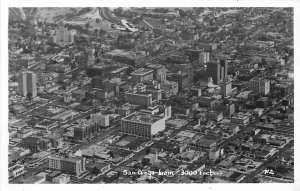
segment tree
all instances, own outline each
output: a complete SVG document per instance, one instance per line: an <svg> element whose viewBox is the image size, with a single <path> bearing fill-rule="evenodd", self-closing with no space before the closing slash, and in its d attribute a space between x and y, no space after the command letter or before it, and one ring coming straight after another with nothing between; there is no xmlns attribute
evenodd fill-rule
<svg viewBox="0 0 300 191"><path fill-rule="evenodd" d="M98 29L94 29L94 32L97 36L99 34L99 30Z"/></svg>
<svg viewBox="0 0 300 191"><path fill-rule="evenodd" d="M113 10L113 13L118 16L121 15L122 11L123 13L123 8L121 7L118 8Z"/></svg>
<svg viewBox="0 0 300 191"><path fill-rule="evenodd" d="M101 29L99 32L100 35L104 35L108 32L105 30Z"/></svg>
<svg viewBox="0 0 300 191"><path fill-rule="evenodd" d="M85 27L87 30L90 26L90 24L88 23L87 24L86 22Z"/></svg>
<svg viewBox="0 0 300 191"><path fill-rule="evenodd" d="M100 23L100 19L98 18L96 18L96 23L99 24Z"/></svg>

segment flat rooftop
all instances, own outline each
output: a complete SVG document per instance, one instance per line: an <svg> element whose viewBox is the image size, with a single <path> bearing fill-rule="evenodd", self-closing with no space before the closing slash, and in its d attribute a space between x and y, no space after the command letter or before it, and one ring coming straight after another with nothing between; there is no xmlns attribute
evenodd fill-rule
<svg viewBox="0 0 300 191"><path fill-rule="evenodd" d="M131 75L144 75L148 73L153 72L153 70L144 68L140 68L140 69L134 71Z"/></svg>
<svg viewBox="0 0 300 191"><path fill-rule="evenodd" d="M156 115L152 115L145 113L137 112L135 113L134 113L128 116L123 118L122 120L130 121L135 122L143 123L152 124L162 119L164 117L154 116Z"/></svg>
<svg viewBox="0 0 300 191"><path fill-rule="evenodd" d="M121 56L129 58L135 58L144 57L142 56L141 56L135 53L135 52L123 50L121 49L115 49L113 50L112 50L106 53L107 55L116 56Z"/></svg>
<svg viewBox="0 0 300 191"><path fill-rule="evenodd" d="M113 74L119 73L122 72L122 71L127 69L129 67L125 66L120 68L119 68L112 71L110 72Z"/></svg>
<svg viewBox="0 0 300 191"><path fill-rule="evenodd" d="M147 68L156 69L157 67L157 69L165 67L161 64L156 64L152 63L154 64L150 64L146 66Z"/></svg>

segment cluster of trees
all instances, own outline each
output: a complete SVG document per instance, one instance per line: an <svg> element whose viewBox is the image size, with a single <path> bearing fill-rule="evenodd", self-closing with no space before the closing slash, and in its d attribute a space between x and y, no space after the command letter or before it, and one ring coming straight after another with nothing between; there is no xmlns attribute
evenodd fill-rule
<svg viewBox="0 0 300 191"><path fill-rule="evenodd" d="M169 9L167 8L156 8L151 11L155 12L160 13L165 13L169 12Z"/></svg>
<svg viewBox="0 0 300 191"><path fill-rule="evenodd" d="M113 12L116 16L121 16L122 12L123 12L123 8L121 7L114 9Z"/></svg>

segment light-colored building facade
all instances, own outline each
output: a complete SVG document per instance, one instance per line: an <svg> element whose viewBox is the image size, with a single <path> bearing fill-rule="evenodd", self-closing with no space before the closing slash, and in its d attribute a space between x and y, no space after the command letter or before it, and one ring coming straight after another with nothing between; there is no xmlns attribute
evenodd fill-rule
<svg viewBox="0 0 300 191"><path fill-rule="evenodd" d="M67 44L74 43L74 35L66 28L65 27L63 22L59 22L57 28L55 30L55 36L53 38L53 42L56 44Z"/></svg>
<svg viewBox="0 0 300 191"><path fill-rule="evenodd" d="M259 93L259 94L264 96L265 95L269 94L270 92L270 81L268 80L252 79L249 82L249 90L253 91L255 93Z"/></svg>
<svg viewBox="0 0 300 191"><path fill-rule="evenodd" d="M152 138L152 136L164 130L165 128L165 117L157 116L145 113L137 112L134 113L121 119L121 132L123 132L126 134L128 134L136 136L148 138Z"/></svg>
<svg viewBox="0 0 300 191"><path fill-rule="evenodd" d="M153 79L153 70L144 68L139 68L141 69L135 70L132 74L131 72L132 81L136 83L139 83L147 81L152 81Z"/></svg>
<svg viewBox="0 0 300 191"><path fill-rule="evenodd" d="M229 79L224 79L224 80L220 82L221 90L221 95L225 97L231 94L232 86L232 81Z"/></svg>
<svg viewBox="0 0 300 191"><path fill-rule="evenodd" d="M201 66L204 66L208 61L209 63L209 52L204 52L204 51L200 53L199 54L199 62Z"/></svg>

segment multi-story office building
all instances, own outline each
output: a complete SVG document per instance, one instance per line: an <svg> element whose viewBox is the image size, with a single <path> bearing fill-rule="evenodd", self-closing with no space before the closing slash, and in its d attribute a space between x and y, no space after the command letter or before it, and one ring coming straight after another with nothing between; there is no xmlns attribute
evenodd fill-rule
<svg viewBox="0 0 300 191"><path fill-rule="evenodd" d="M138 89L136 89L138 93L145 93L146 92L146 88L147 89L145 84L139 83L141 84L139 84L135 87Z"/></svg>
<svg viewBox="0 0 300 191"><path fill-rule="evenodd" d="M36 74L30 71L26 71L21 73L18 78L18 91L19 95L25 96L29 96L27 95L31 94L31 97L36 97L37 95L37 78Z"/></svg>
<svg viewBox="0 0 300 191"><path fill-rule="evenodd" d="M217 61L210 61L207 65L207 72L208 76L213 78L214 85L215 84L219 84L224 78L226 79L228 75L228 64L226 60L221 60Z"/></svg>
<svg viewBox="0 0 300 191"><path fill-rule="evenodd" d="M166 81L160 84L160 88L161 88L163 92L162 91L162 96L163 98L167 98L171 96L176 95L178 92L178 82L168 81Z"/></svg>
<svg viewBox="0 0 300 191"><path fill-rule="evenodd" d="M198 46L199 49L204 49L205 51L209 51L210 52L217 49L217 44L216 43L210 44L203 43L199 43Z"/></svg>
<svg viewBox="0 0 300 191"><path fill-rule="evenodd" d="M15 178L25 173L26 172L25 169L24 165L17 164L15 165L14 165L8 168L9 176L10 180L11 179Z"/></svg>
<svg viewBox="0 0 300 191"><path fill-rule="evenodd" d="M199 66L204 66L205 63L209 62L209 52L205 51L202 49L187 49L186 51L185 49L185 54L188 55L191 62L198 61L198 63L201 65Z"/></svg>
<svg viewBox="0 0 300 191"><path fill-rule="evenodd" d="M19 60L19 63L23 66L27 67L27 68L32 66L36 63L35 58L36 57L27 56L23 56L25 57L21 57Z"/></svg>
<svg viewBox="0 0 300 191"><path fill-rule="evenodd" d="M209 77L212 77L214 85L215 84L219 84L219 83L221 79L220 71L221 69L220 63L219 63L216 61L210 61L207 65L207 73Z"/></svg>
<svg viewBox="0 0 300 191"><path fill-rule="evenodd" d="M126 99L127 102L131 104L145 106L145 107L149 107L152 103L152 94L144 93L131 93L127 92L129 93L125 93Z"/></svg>
<svg viewBox="0 0 300 191"><path fill-rule="evenodd" d="M190 87L194 84L190 83L188 73L184 73L180 72L178 73L176 73L169 77L168 76L168 80L173 82L177 82L178 86L178 91L181 91Z"/></svg>
<svg viewBox="0 0 300 191"><path fill-rule="evenodd" d="M98 123L101 127L105 127L109 126L110 122L109 124L109 115L104 115L100 113L95 113L97 114L92 114L90 115L91 123L92 124Z"/></svg>
<svg viewBox="0 0 300 191"><path fill-rule="evenodd" d="M164 82L166 79L166 70L165 66L164 66L160 64L148 64L146 68L154 71L153 72L154 79L158 81L159 82Z"/></svg>
<svg viewBox="0 0 300 191"><path fill-rule="evenodd" d="M272 93L277 97L282 97L287 96L291 91L292 93L293 88L291 84L280 84L282 83L274 85Z"/></svg>
<svg viewBox="0 0 300 191"><path fill-rule="evenodd" d="M193 84L194 74L194 69L193 64L189 63L185 64L175 64L174 67L175 68L177 69L177 72L183 73L187 73L188 79L188 85L192 85Z"/></svg>
<svg viewBox="0 0 300 191"><path fill-rule="evenodd" d="M80 140L84 140L90 138L94 136L100 132L100 128L99 121L96 122L91 120L84 120L80 122L78 122L74 127L74 136L73 134L74 139Z"/></svg>
<svg viewBox="0 0 300 191"><path fill-rule="evenodd" d="M142 137L148 138L152 138L152 136L164 130L165 128L165 117L158 116L145 113L137 112L134 113L121 119L121 132L132 135Z"/></svg>
<svg viewBox="0 0 300 191"><path fill-rule="evenodd" d="M100 115L99 118L99 124L101 127L105 127L109 126L110 122L109 121L109 115Z"/></svg>
<svg viewBox="0 0 300 191"><path fill-rule="evenodd" d="M56 44L67 44L74 43L74 35L65 27L63 22L59 22L57 28L55 30L55 36L53 38L53 42Z"/></svg>
<svg viewBox="0 0 300 191"><path fill-rule="evenodd" d="M121 107L120 107L116 109L118 114L122 116L123 117L124 117L130 114L131 112L131 108L129 107L123 106Z"/></svg>
<svg viewBox="0 0 300 191"><path fill-rule="evenodd" d="M64 173L66 173L78 176L79 175L86 171L85 162L86 164L86 159L82 157L79 157L65 158L61 156L50 156L49 159L49 168L53 170L58 170Z"/></svg>
<svg viewBox="0 0 300 191"><path fill-rule="evenodd" d="M97 75L92 77L92 81L91 81L93 89L94 88L103 89L105 87L105 83L109 82L107 81L109 80L104 79L103 74L99 75Z"/></svg>
<svg viewBox="0 0 300 191"><path fill-rule="evenodd" d="M33 151L36 151L45 150L49 149L50 145L50 143L49 139L47 139L40 137L34 136L30 136L25 138L22 140L22 147L27 148L28 148Z"/></svg>
<svg viewBox="0 0 300 191"><path fill-rule="evenodd" d="M199 63L202 67L203 66L208 62L209 62L209 52L204 52L204 51L200 53L199 56Z"/></svg>
<svg viewBox="0 0 300 191"><path fill-rule="evenodd" d="M268 103L269 99L266 97L263 97L259 98L256 102L258 108L264 108L268 107L269 104Z"/></svg>
<svg viewBox="0 0 300 191"><path fill-rule="evenodd" d="M195 60L199 60L199 55L202 51L203 53L203 50L197 49L186 49L185 51L185 55L189 56L189 60L192 62L197 61Z"/></svg>
<svg viewBox="0 0 300 191"><path fill-rule="evenodd" d="M223 112L221 111L213 110L209 110L206 112L205 113L206 118L210 120L217 121L217 122L223 119Z"/></svg>
<svg viewBox="0 0 300 191"><path fill-rule="evenodd" d="M147 93L153 94L152 95L153 100L161 100L162 98L162 92L164 92L160 89L149 88L148 90L147 88Z"/></svg>
<svg viewBox="0 0 300 191"><path fill-rule="evenodd" d="M191 95L196 97L200 97L202 93L202 92L201 88L196 87L192 87L190 90Z"/></svg>
<svg viewBox="0 0 300 191"><path fill-rule="evenodd" d="M55 156L50 156L48 157L49 165L49 169L54 170L59 170L60 172L61 168L61 160L65 157L57 155Z"/></svg>
<svg viewBox="0 0 300 191"><path fill-rule="evenodd" d="M249 123L250 123L250 119L251 115L250 113L235 113L231 118L231 122L234 123L245 125Z"/></svg>
<svg viewBox="0 0 300 191"><path fill-rule="evenodd" d="M95 60L95 54L94 56L95 52L95 49L93 48L88 47L90 48L86 48L85 53L86 51L87 61L87 66L90 66L94 64Z"/></svg>
<svg viewBox="0 0 300 191"><path fill-rule="evenodd" d="M256 79L251 79L249 82L249 90L254 91L252 92L257 93L263 96L269 94L270 92L270 81L268 80L260 79L254 78Z"/></svg>
<svg viewBox="0 0 300 191"><path fill-rule="evenodd" d="M152 81L153 79L153 70L144 68L139 68L141 69L135 70L135 71L131 73L132 81L136 83L139 83L147 81Z"/></svg>
<svg viewBox="0 0 300 191"><path fill-rule="evenodd" d="M227 79L228 75L228 64L227 60L223 59L220 59L219 62L220 62L221 70L220 75L221 73L221 80L226 79Z"/></svg>
<svg viewBox="0 0 300 191"><path fill-rule="evenodd" d="M221 90L222 97L223 96L225 97L231 94L232 87L232 83L231 79L225 78L224 80L220 82Z"/></svg>
<svg viewBox="0 0 300 191"><path fill-rule="evenodd" d="M86 161L85 158L81 157L76 157L72 158L65 158L61 160L61 171L65 173L74 174L72 175L77 175L77 176L86 171L85 165Z"/></svg>

